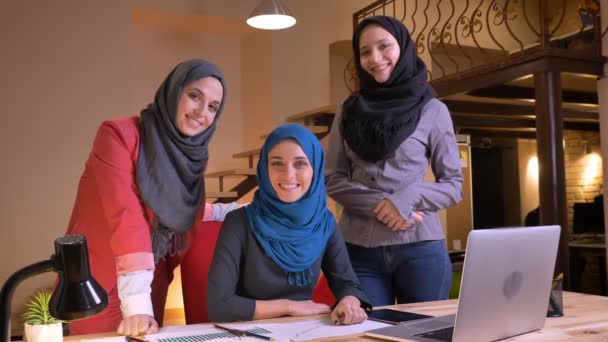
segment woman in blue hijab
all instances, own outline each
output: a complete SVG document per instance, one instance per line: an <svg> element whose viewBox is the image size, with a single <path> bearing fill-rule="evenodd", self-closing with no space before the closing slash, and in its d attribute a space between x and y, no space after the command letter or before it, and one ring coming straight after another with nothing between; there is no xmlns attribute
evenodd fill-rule
<svg viewBox="0 0 608 342"><path fill-rule="evenodd" d="M327 208L323 173L324 167L324 156L321 142L308 130L299 124L286 124L276 129L268 136L261 150L257 168L258 188L250 205L234 211L227 215L219 235L210 271L207 292L207 308L210 320L218 322L261 319L283 316L299 316L320 314L330 312L333 321L340 324L351 324L363 322L367 317L364 309L371 309L352 269L340 230L336 229L334 217ZM322 270L337 301L333 311L325 304L314 303L310 298Z"/></svg>

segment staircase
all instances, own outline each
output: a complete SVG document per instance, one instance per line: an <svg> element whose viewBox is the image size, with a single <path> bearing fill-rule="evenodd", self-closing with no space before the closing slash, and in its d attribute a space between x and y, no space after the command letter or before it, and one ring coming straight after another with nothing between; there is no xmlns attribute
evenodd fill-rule
<svg viewBox="0 0 608 342"><path fill-rule="evenodd" d="M212 199L216 203L229 203L237 200L254 189L257 185L256 169L254 163L254 159L258 157L261 149L261 147L233 154L233 159L247 159L247 167L243 168L224 170L205 173L206 182L212 178L217 178L219 183L218 192L206 192L206 199ZM301 123L317 136L319 140L328 135L336 112L336 105L328 105L293 115L287 118L287 122ZM238 178L241 180L229 190L224 190L224 181L225 177ZM260 136L262 140L266 138L269 133Z"/></svg>

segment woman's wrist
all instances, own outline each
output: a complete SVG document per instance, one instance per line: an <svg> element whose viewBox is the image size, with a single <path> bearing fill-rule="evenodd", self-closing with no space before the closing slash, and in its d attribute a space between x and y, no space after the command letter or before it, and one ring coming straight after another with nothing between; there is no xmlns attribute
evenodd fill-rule
<svg viewBox="0 0 608 342"><path fill-rule="evenodd" d="M361 301L356 297L351 295L347 295L340 300L340 303L344 303L345 304L349 303L357 307L360 307L361 305Z"/></svg>
<svg viewBox="0 0 608 342"><path fill-rule="evenodd" d="M281 306L286 308L287 312L284 314L288 316L293 316L295 311L296 311L294 307L297 303L294 301L287 299L283 299L280 301L284 301L284 303L281 303Z"/></svg>

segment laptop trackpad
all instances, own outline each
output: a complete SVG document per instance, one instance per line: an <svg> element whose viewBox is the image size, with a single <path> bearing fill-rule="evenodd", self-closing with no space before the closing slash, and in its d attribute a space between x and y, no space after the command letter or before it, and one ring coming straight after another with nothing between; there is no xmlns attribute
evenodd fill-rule
<svg viewBox="0 0 608 342"><path fill-rule="evenodd" d="M446 328L431 331L424 333L415 335L415 336L429 339L434 340L450 342L452 341L454 326Z"/></svg>
<svg viewBox="0 0 608 342"><path fill-rule="evenodd" d="M421 320L407 324L412 327L418 328L422 331L428 331L441 329L454 326L455 319L455 315L448 315L444 316L436 317L429 319Z"/></svg>
<svg viewBox="0 0 608 342"><path fill-rule="evenodd" d="M452 341L453 330L455 319L455 315L448 315L434 318L413 323L410 326L416 329L417 333L412 336L420 337L432 340L445 341Z"/></svg>

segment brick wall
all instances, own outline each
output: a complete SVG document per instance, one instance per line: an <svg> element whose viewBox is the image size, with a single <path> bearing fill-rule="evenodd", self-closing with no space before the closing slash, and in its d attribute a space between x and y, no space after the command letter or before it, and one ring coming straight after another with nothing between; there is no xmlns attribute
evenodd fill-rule
<svg viewBox="0 0 608 342"><path fill-rule="evenodd" d="M569 231L572 232L573 206L574 202L592 202L595 196L599 195L602 190L602 166L600 154L600 138L598 132L564 130L565 150L565 157L566 189L568 212ZM586 148L587 143L591 148L591 154L587 153Z"/></svg>

